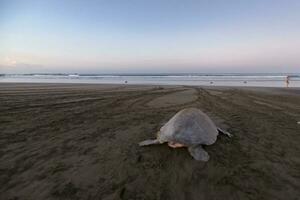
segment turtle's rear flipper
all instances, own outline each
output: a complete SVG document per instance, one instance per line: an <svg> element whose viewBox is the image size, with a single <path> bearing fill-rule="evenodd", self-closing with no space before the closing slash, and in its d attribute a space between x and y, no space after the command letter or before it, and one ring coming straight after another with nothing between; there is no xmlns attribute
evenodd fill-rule
<svg viewBox="0 0 300 200"><path fill-rule="evenodd" d="M203 149L201 145L197 145L199 146L193 146L188 148L189 151L191 155L194 159L198 161L202 161L207 162L209 160L209 156L207 152Z"/></svg>
<svg viewBox="0 0 300 200"><path fill-rule="evenodd" d="M139 146L145 146L155 144L160 144L160 142L156 139L152 139L154 140L148 139L150 140L146 140L139 143Z"/></svg>
<svg viewBox="0 0 300 200"><path fill-rule="evenodd" d="M232 133L231 135L230 133L226 131L221 129L222 128L217 128L219 133L221 133L229 137L232 137Z"/></svg>

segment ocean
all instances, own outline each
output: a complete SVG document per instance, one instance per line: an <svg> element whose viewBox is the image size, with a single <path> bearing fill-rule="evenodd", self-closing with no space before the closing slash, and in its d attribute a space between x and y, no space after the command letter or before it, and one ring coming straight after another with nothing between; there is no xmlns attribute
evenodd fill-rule
<svg viewBox="0 0 300 200"><path fill-rule="evenodd" d="M216 86L237 86L272 87L286 87L286 77L289 76L289 87L300 87L300 73L281 74L261 73L260 74L254 73L209 73L203 74L205 73L165 74L104 74L49 74L36 73L32 74L0 74L0 82L37 83L87 83L94 84L92 83L109 84L130 84L153 85L171 85Z"/></svg>

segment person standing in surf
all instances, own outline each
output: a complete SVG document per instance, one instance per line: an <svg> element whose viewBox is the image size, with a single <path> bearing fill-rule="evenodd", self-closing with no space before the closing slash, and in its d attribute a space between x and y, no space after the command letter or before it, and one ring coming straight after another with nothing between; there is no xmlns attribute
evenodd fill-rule
<svg viewBox="0 0 300 200"><path fill-rule="evenodd" d="M286 86L288 89L290 81L290 76L286 76Z"/></svg>

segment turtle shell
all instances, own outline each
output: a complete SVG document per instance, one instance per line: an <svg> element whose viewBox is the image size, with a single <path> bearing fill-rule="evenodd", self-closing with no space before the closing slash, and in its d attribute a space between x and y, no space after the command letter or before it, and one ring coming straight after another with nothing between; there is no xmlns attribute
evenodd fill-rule
<svg viewBox="0 0 300 200"><path fill-rule="evenodd" d="M216 141L218 133L218 129L214 123L205 113L200 110L196 108L187 108L180 111L173 116L160 130L158 136L158 140L162 143L171 141L183 144L187 146L191 146L200 144L207 145L211 145Z"/></svg>

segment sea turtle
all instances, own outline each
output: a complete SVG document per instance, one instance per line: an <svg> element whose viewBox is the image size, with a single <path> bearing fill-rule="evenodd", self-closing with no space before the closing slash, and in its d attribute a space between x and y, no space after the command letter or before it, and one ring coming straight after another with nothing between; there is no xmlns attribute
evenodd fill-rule
<svg viewBox="0 0 300 200"><path fill-rule="evenodd" d="M167 142L170 147L174 148L183 147L187 147L191 155L195 160L204 161L208 161L209 157L208 153L202 148L202 145L210 145L214 143L217 139L218 134L221 133L231 137L231 134L217 127L214 123L205 113L200 110L196 108L187 108L180 111L173 116L157 133L157 138L152 140L146 140L139 143L140 146L145 146L155 144L161 144Z"/></svg>

